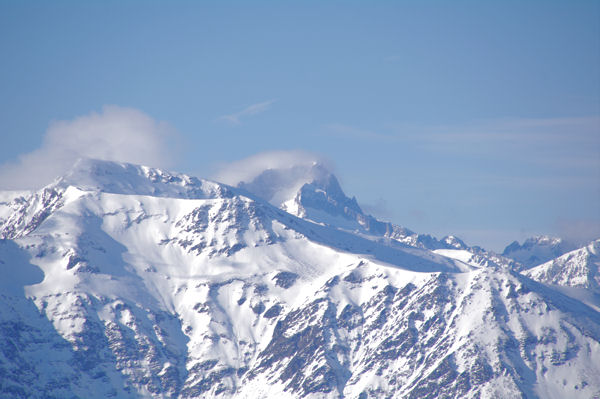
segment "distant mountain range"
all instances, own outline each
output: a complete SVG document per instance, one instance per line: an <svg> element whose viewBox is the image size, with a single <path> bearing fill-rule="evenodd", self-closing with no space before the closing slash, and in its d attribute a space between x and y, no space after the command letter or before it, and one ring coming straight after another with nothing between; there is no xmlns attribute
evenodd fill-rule
<svg viewBox="0 0 600 399"><path fill-rule="evenodd" d="M517 261L522 264L524 268L530 268L541 264L551 260L578 248L575 245L560 238L545 236L537 236L526 239L522 245L515 241L505 248L502 255Z"/></svg>
<svg viewBox="0 0 600 399"><path fill-rule="evenodd" d="M364 214L356 199L347 197L335 176L321 165L266 170L251 181L232 186L143 166L82 158L67 174L40 190L29 192L0 192L0 398L462 398L600 398L600 240L578 248L554 238L538 237L509 245L501 255L465 243L453 235L439 239Z"/></svg>

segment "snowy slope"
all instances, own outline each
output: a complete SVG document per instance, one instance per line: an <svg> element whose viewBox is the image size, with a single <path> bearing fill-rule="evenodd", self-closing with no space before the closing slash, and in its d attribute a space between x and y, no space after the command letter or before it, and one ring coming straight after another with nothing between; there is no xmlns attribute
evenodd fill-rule
<svg viewBox="0 0 600 399"><path fill-rule="evenodd" d="M238 187L263 199L293 215L333 228L358 234L368 239L389 242L398 242L412 247L431 250L443 256L464 261L465 253L461 254L456 251L465 251L470 254L466 263L477 266L503 265L518 268L516 261L477 247L470 247L457 237L451 235L438 239L427 234L416 233L405 227L378 220L374 217L363 212L355 198L346 196L337 179L324 165L315 162L311 165L301 165L278 169L267 169L249 182L239 182Z"/></svg>
<svg viewBox="0 0 600 399"><path fill-rule="evenodd" d="M0 397L179 397L242 397L251 398L286 397L334 398L341 397L463 397L592 397L600 394L600 314L585 304L502 267L448 237L446 247L435 252L363 230L358 232L290 214L247 190L147 167L83 159L65 176L36 193L5 193L0 204L0 317ZM312 208L331 215L329 206L314 199Z"/></svg>
<svg viewBox="0 0 600 399"><path fill-rule="evenodd" d="M600 311L600 240L596 240L583 247L565 254L541 265L527 270L522 273L535 280L551 286L570 296L578 299L592 307Z"/></svg>
<svg viewBox="0 0 600 399"><path fill-rule="evenodd" d="M528 270L524 273L535 280L549 284L571 287L577 287L589 289L600 293L600 240L596 240L581 248L567 253L559 257L534 268Z"/></svg>
<svg viewBox="0 0 600 399"><path fill-rule="evenodd" d="M257 391L266 396L285 396L285 390L299 396L321 393L340 393L347 397L387 397L428 398L449 397L492 398L536 397L545 398L592 397L598 394L597 358L600 354L598 322L598 313L573 300L505 271L486 269L461 274L405 275L394 270L358 267L343 278L332 279L304 306L287 314L278 324L267 347L260 353L256 369L251 370L241 397L255 397Z"/></svg>

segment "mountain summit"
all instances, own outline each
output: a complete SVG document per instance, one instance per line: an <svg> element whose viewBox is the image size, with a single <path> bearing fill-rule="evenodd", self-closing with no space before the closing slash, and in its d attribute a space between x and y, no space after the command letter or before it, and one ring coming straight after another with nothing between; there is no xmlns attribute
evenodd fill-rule
<svg viewBox="0 0 600 399"><path fill-rule="evenodd" d="M517 264L450 236L438 241L365 215L354 198L345 196L336 178L316 164L310 173L269 171L237 187L143 166L83 159L68 173L39 191L27 193L0 193L0 304L0 397L5 398L83 397L153 398L374 398L385 397L412 398L588 398L600 395L600 313L594 308L546 278L547 273L522 275ZM596 262L596 246L585 259Z"/></svg>
<svg viewBox="0 0 600 399"><path fill-rule="evenodd" d="M260 173L249 182L239 182L238 187L266 200L275 206L295 216L323 225L343 230L379 238L392 239L410 246L432 250L437 249L468 249L467 245L457 237L451 236L445 237L439 240L429 235L416 233L407 228L390 223L381 221L370 215L363 212L355 197L350 198L343 191L336 176L332 173L322 164L317 161L309 165L298 165L287 168L269 168Z"/></svg>
<svg viewBox="0 0 600 399"><path fill-rule="evenodd" d="M364 215L355 198L348 198L341 188L337 178L322 164L315 162L311 165L301 165L277 169L268 169L261 173L250 182L241 182L237 186L267 200L272 204L296 216L310 219L319 222L331 222L337 219L346 219L353 222L357 222L357 215Z"/></svg>
<svg viewBox="0 0 600 399"><path fill-rule="evenodd" d="M527 239L521 244L515 240L504 249L502 255L515 260L523 264L525 268L530 268L539 265L566 253L576 249L576 246L560 238L542 235L532 237Z"/></svg>

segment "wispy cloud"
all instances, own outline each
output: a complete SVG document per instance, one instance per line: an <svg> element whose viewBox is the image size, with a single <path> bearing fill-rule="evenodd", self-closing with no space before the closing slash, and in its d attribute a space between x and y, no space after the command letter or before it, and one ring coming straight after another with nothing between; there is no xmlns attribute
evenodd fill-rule
<svg viewBox="0 0 600 399"><path fill-rule="evenodd" d="M385 141L408 141L428 143L438 143L445 145L452 142L456 142L463 146L464 142L505 142L519 140L528 142L546 140L583 143L599 141L600 117L593 116L589 117L557 118L509 118L474 121L462 124L446 125L421 125L397 124L371 129L366 129L342 123L330 123L322 126L330 135L343 136L349 138Z"/></svg>
<svg viewBox="0 0 600 399"><path fill-rule="evenodd" d="M71 120L52 122L46 132L41 147L31 152L20 155L17 161L0 165L0 189L25 189L38 188L51 182L71 167L78 158L85 157L158 166L170 166L172 158L169 149L176 132L165 123L157 121L139 110L114 106L105 106L100 113L94 112Z"/></svg>
<svg viewBox="0 0 600 399"><path fill-rule="evenodd" d="M322 164L332 169L330 162L316 154L300 150L281 150L279 151L269 151L253 155L247 158L226 164L220 165L218 172L212 177L217 181L232 185L236 185L241 182L248 182L252 180L261 173L269 169L291 168L295 166L309 167L316 163Z"/></svg>
<svg viewBox="0 0 600 399"><path fill-rule="evenodd" d="M600 117L592 117L570 118L512 118L478 121L461 125L445 125L414 127L414 132L417 138L423 141L446 144L450 142L477 142L482 143L515 142L528 143L535 142L539 143L548 142L582 143L598 141L598 132L600 128ZM407 130L406 126L399 126L399 130Z"/></svg>
<svg viewBox="0 0 600 399"><path fill-rule="evenodd" d="M501 189L513 193L534 193L555 196L564 195L569 191L597 196L600 190L600 118L596 116L569 118L512 118L474 121L469 123L450 125L419 125L413 124L381 125L366 129L339 123L332 123L322 126L322 133L338 139L361 142L362 146L377 151L384 147L388 150L394 150L399 167L406 170L415 169L427 174L429 179L453 180L465 190L482 193L489 201L491 194Z"/></svg>
<svg viewBox="0 0 600 399"><path fill-rule="evenodd" d="M556 118L511 118L475 121L468 123L452 125L413 125L403 124L380 127L373 129L364 129L341 123L331 123L323 126L325 132L331 136L342 137L349 139L371 141L375 143L400 143L405 147L424 153L461 156L484 156L490 159L504 160L513 159L526 161L530 164L558 167L600 169L600 116Z"/></svg>
<svg viewBox="0 0 600 399"><path fill-rule="evenodd" d="M244 118L262 113L270 109L273 103L277 101L275 98L270 100L253 104L235 113L224 115L219 117L218 120L221 120L231 124L232 125L240 125Z"/></svg>
<svg viewBox="0 0 600 399"><path fill-rule="evenodd" d="M600 118L595 116L578 118L522 118L482 121L462 126L441 126L424 129L411 138L419 148L433 152L461 154L466 156L477 154L492 159L505 162L511 159L540 167L550 167L563 170L583 170L600 172Z"/></svg>

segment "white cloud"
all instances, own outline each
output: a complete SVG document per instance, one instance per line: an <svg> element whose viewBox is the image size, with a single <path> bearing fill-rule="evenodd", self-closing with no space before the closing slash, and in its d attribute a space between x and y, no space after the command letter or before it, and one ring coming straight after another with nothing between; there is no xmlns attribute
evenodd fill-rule
<svg viewBox="0 0 600 399"><path fill-rule="evenodd" d="M241 119L250 116L256 115L267 111L276 100L270 100L254 104L247 107L238 112L232 114L224 115L218 118L219 119L227 122L233 125L241 125Z"/></svg>
<svg viewBox="0 0 600 399"><path fill-rule="evenodd" d="M78 158L84 157L157 166L169 166L171 159L168 142L175 134L165 122L158 122L139 110L110 105L104 107L100 113L95 112L67 121L59 121L51 123L46 133L41 147L31 152L19 156L18 161L4 164L0 168L0 189L23 189L38 188L51 182L71 167Z"/></svg>
<svg viewBox="0 0 600 399"><path fill-rule="evenodd" d="M322 157L313 153L299 150L283 151L273 151L260 153L238 161L233 162L229 164L221 165L218 172L213 176L214 180L234 186L242 182L249 182L266 170L271 169L289 169L295 167L312 167L315 163L319 163L331 169L330 163Z"/></svg>
<svg viewBox="0 0 600 399"><path fill-rule="evenodd" d="M280 151L264 152L222 167L220 172L216 174L215 180L235 186L239 186L279 207L293 198L304 184L326 177L332 171L331 164L318 155L303 151Z"/></svg>

